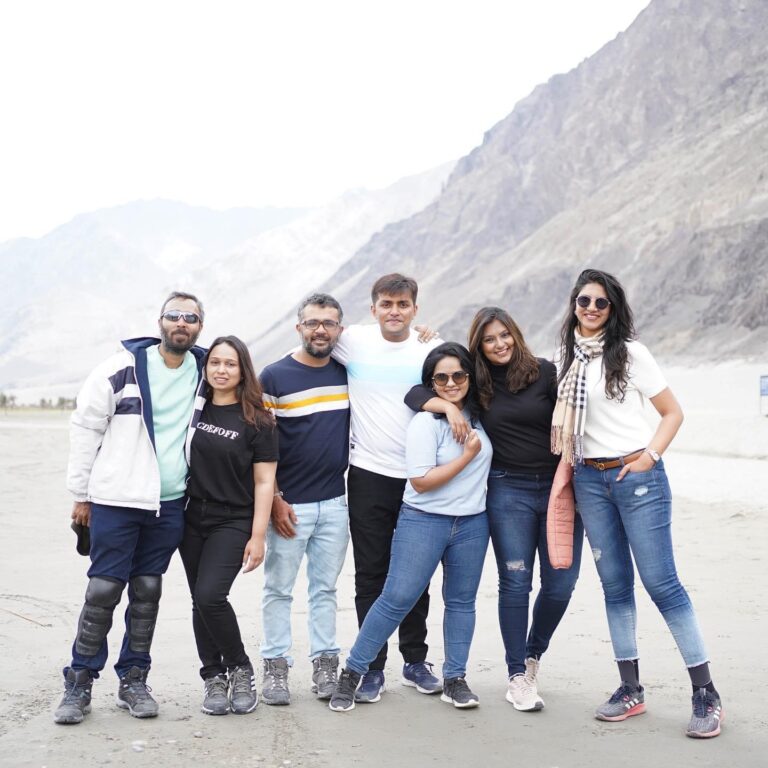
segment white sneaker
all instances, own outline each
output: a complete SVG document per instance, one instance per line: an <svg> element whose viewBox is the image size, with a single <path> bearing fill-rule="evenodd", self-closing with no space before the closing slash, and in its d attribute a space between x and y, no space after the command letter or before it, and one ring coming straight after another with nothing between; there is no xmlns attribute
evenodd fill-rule
<svg viewBox="0 0 768 768"><path fill-rule="evenodd" d="M535 677L538 670L538 660L530 658L526 660L526 672L514 675L509 679L508 688L505 698L510 703L519 711L538 711L544 707L544 702L538 694Z"/></svg>

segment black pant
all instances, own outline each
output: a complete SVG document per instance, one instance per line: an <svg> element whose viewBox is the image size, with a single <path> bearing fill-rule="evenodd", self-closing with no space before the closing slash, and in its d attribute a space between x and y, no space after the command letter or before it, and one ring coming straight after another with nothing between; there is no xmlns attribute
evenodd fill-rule
<svg viewBox="0 0 768 768"><path fill-rule="evenodd" d="M183 540L179 549L192 596L193 629L199 656L202 663L200 674L203 679L226 673L227 669L249 663L242 641L236 615L228 599L228 594L236 576L241 569L244 549L251 536L252 517L244 517L245 511L190 499L185 515L186 522Z"/></svg>
<svg viewBox="0 0 768 768"><path fill-rule="evenodd" d="M396 526L406 480L386 476L351 466L348 475L348 499L351 537L355 564L355 602L359 626L361 626L370 608L382 592L389 568L392 537ZM427 588L399 626L399 647L406 663L422 662L426 659L428 647L426 643L429 596ZM370 666L371 670L384 670L387 655L386 642Z"/></svg>

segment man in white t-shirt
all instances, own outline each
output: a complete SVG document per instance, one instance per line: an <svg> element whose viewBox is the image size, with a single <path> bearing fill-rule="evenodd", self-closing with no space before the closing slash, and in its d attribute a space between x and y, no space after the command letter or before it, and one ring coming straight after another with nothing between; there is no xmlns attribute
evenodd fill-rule
<svg viewBox="0 0 768 768"><path fill-rule="evenodd" d="M355 600L359 626L382 591L388 571L392 536L396 525L406 481L405 446L406 429L414 413L404 404L404 396L413 385L420 383L423 360L438 341L421 343L410 328L417 311L417 282L396 272L380 277L373 286L371 311L378 324L349 326L340 337L334 356L347 367L351 418L348 494L350 528L355 564ZM399 647L404 659L403 683L427 694L439 692L443 687L427 662L426 625L430 596L426 590L399 628ZM356 692L356 701L377 702L384 688L384 668L388 649L385 643Z"/></svg>

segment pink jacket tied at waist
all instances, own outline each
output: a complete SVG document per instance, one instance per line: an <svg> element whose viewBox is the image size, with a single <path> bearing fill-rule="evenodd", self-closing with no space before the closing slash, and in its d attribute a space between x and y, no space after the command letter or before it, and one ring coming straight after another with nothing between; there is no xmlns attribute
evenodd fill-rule
<svg viewBox="0 0 768 768"><path fill-rule="evenodd" d="M573 471L572 466L562 459L559 464L554 478L547 511L547 536L549 560L554 569L566 569L572 565L573 555L574 523L576 511L575 500L572 481Z"/></svg>

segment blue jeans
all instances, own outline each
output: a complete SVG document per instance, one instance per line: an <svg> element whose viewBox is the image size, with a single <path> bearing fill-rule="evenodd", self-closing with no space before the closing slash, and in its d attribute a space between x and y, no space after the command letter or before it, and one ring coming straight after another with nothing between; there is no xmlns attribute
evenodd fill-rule
<svg viewBox="0 0 768 768"><path fill-rule="evenodd" d="M415 604L426 588L439 563L443 564L443 598L445 607L443 625L445 660L443 667L443 678L461 677L465 675L467 659L475 625L475 603L489 538L487 514L483 513L467 516L450 516L422 512L404 503L401 508L392 543L390 566L383 590L368 612L346 662L347 668L364 675L381 648Z"/></svg>
<svg viewBox="0 0 768 768"><path fill-rule="evenodd" d="M91 543L89 577L103 577L125 584L135 576L164 574L183 536L184 528L184 496L178 499L161 502L160 512L131 508L92 504L90 526ZM121 678L134 666L147 670L151 664L150 653L131 650L129 641L130 604L125 613L125 633L119 658L114 667ZM96 656L84 656L78 653L73 642L71 667L75 669L89 669L95 678L107 662L108 647L106 638ZM133 599L132 588L129 586L129 601Z"/></svg>
<svg viewBox="0 0 768 768"><path fill-rule="evenodd" d="M292 666L293 660L289 655L292 643L291 634L291 615L292 593L301 562L305 552L307 557L310 659L325 654L334 655L339 653L336 635L336 583L345 559L349 536L347 504L344 495L330 500L292 505L298 521L294 538L285 538L276 533L271 524L268 529L262 609L263 621L263 639L260 650L261 656L268 659L285 657Z"/></svg>
<svg viewBox="0 0 768 768"><path fill-rule="evenodd" d="M592 550L603 589L611 638L616 661L624 661L638 659L633 559L643 585L668 625L688 668L708 662L708 657L691 602L677 575L672 548L671 529L671 494L663 463L659 461L649 472L629 473L620 481L616 480L621 468L600 471L587 465L578 465L573 476L577 503Z"/></svg>
<svg viewBox="0 0 768 768"><path fill-rule="evenodd" d="M499 622L506 653L508 676L524 672L526 657L540 657L547 649L551 639L567 608L579 574L584 529L579 516L575 519L573 561L569 569L553 569L548 556L546 529L547 507L554 474L543 475L514 473L491 469L488 479L487 510L491 536L499 574L499 597L498 602ZM538 550L541 587L534 604L531 623L528 632L529 596L532 589L535 556Z"/></svg>

